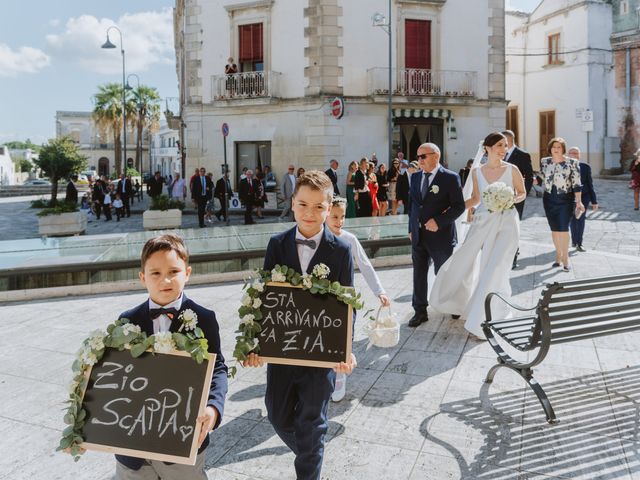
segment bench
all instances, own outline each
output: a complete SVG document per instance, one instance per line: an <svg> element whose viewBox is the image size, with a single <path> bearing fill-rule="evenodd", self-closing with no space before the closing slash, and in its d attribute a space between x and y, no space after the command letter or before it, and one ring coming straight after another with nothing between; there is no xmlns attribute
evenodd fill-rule
<svg viewBox="0 0 640 480"><path fill-rule="evenodd" d="M541 363L546 356L551 345L571 342L620 333L640 330L640 273L635 273L547 284L536 306L529 308L522 308L511 304L497 293L489 293L485 300L486 321L481 325L489 343L498 355L498 363L489 370L485 382L491 383L499 367L506 367L519 374L527 383L539 399L549 423L556 423L556 417L552 406L543 389L533 377L533 367ZM493 319L491 313L491 302L495 297L504 302L519 313L511 319ZM529 355L534 359L527 361L517 361L503 349L498 339L521 352L537 351L537 355Z"/></svg>

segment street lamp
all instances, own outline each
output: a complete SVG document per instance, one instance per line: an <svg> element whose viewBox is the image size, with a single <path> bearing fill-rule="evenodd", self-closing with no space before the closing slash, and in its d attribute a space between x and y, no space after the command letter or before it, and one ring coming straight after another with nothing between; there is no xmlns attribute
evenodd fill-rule
<svg viewBox="0 0 640 480"><path fill-rule="evenodd" d="M100 47L104 49L113 49L117 47L109 40L109 31L113 29L117 30L120 36L120 44L122 59L122 96L123 118L123 171L126 172L126 167L127 157L126 150L127 146L126 129L126 100L125 71L125 51L123 45L123 40L122 33L119 28L115 26L112 26L107 29L107 41Z"/></svg>
<svg viewBox="0 0 640 480"><path fill-rule="evenodd" d="M388 16L386 17L382 14L377 12L372 15L372 20L373 26L380 27L388 34L388 151L389 157L388 166L390 167L393 159L392 144L393 129L392 108L392 29L391 25L392 13L392 0L388 0Z"/></svg>
<svg viewBox="0 0 640 480"><path fill-rule="evenodd" d="M140 80L137 74L133 73L134 74L129 74L126 78L126 82L125 91L133 90L129 83L129 77L135 77L137 85L136 84L137 91L136 95L137 97L136 108L139 115L141 108L140 96L139 98L140 90ZM136 159L139 159L140 164L136 163L136 169L141 172L142 158L142 141L138 138L139 132L137 128L136 147ZM140 120L138 117L138 121ZM126 173L126 166L125 171Z"/></svg>

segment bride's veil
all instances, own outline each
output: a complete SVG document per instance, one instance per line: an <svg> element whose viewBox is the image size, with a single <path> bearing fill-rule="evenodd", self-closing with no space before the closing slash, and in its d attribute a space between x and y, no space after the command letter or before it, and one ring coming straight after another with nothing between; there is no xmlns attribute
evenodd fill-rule
<svg viewBox="0 0 640 480"><path fill-rule="evenodd" d="M470 170L463 187L463 197L465 201L472 197L473 190L473 182L471 173L475 168L480 167L482 159L485 153L482 140L479 145ZM468 212L466 209L456 220L456 227L458 239L458 244L461 244L466 236L468 225L466 221Z"/></svg>

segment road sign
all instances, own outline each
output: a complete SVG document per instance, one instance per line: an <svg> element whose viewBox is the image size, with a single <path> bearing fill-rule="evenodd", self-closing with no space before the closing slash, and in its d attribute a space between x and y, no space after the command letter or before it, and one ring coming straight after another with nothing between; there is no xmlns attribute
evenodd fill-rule
<svg viewBox="0 0 640 480"><path fill-rule="evenodd" d="M585 109L582 114L582 130L585 132L592 132L594 128L594 118L593 113L590 109Z"/></svg>
<svg viewBox="0 0 640 480"><path fill-rule="evenodd" d="M344 101L341 97L337 97L332 101L331 106L331 113L334 118L339 119L343 117L344 113Z"/></svg>
<svg viewBox="0 0 640 480"><path fill-rule="evenodd" d="M229 133L229 127L227 123L223 123L222 126L222 135L225 137L227 137Z"/></svg>

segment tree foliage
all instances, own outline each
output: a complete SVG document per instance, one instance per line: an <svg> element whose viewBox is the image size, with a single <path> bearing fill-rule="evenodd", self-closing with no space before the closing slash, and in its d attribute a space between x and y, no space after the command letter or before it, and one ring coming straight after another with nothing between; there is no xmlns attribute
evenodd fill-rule
<svg viewBox="0 0 640 480"><path fill-rule="evenodd" d="M34 163L48 176L52 185L51 190L51 205L55 205L57 199L58 181L66 178L72 174L77 173L86 168L87 162L87 158L80 153L78 145L68 136L64 136L59 138L50 139L48 143L41 148L39 157Z"/></svg>

